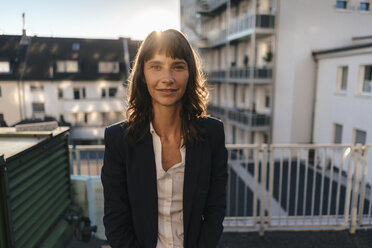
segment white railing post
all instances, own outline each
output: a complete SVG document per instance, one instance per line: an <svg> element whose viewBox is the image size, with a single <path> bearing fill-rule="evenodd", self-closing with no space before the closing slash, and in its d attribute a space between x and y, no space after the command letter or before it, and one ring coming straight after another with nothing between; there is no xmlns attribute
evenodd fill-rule
<svg viewBox="0 0 372 248"><path fill-rule="evenodd" d="M362 149L362 145L357 143L354 154L356 155L356 164L354 182L354 187L352 199L353 206L352 204L351 218L351 222L350 233L355 235L356 229L357 215L359 191L360 177L361 161Z"/></svg>
<svg viewBox="0 0 372 248"><path fill-rule="evenodd" d="M75 149L75 154L77 169L77 175L81 175L81 162L80 155L80 151L76 146Z"/></svg>
<svg viewBox="0 0 372 248"><path fill-rule="evenodd" d="M362 225L363 223L364 206L366 189L366 182L367 178L368 168L369 152L367 147L365 146L364 145L362 152L363 150L364 156L363 171L363 175L361 189L360 207L359 212L359 225Z"/></svg>
<svg viewBox="0 0 372 248"><path fill-rule="evenodd" d="M264 235L265 222L265 218L266 198L266 193L267 165L267 160L268 154L267 145L262 145L262 149L263 153L262 152L263 157L261 167L261 195L260 214L260 219L261 217L260 224L260 231L259 235L262 236Z"/></svg>

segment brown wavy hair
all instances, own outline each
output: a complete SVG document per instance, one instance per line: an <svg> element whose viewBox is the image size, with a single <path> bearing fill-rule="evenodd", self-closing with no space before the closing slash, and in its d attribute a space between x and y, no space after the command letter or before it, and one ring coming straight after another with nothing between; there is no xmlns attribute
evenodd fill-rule
<svg viewBox="0 0 372 248"><path fill-rule="evenodd" d="M181 127L184 143L184 145L193 145L203 139L204 132L198 124L197 119L207 117L206 110L209 94L206 85L206 80L202 70L200 58L190 44L185 35L176 30L170 29L160 32L154 31L149 34L141 44L136 55L133 66L128 81L128 88L126 117L128 124L127 132L130 143L138 143L145 135L144 129L149 127L149 123L153 120L152 100L146 85L144 73L144 63L149 60L157 53L164 53L169 57L185 60L188 66L189 76L185 92L182 99L181 122Z"/></svg>

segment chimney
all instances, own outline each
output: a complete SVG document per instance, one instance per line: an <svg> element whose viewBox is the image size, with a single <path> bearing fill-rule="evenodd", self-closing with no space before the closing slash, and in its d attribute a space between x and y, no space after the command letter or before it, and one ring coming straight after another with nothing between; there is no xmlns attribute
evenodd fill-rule
<svg viewBox="0 0 372 248"><path fill-rule="evenodd" d="M21 45L27 45L29 44L29 40L30 40L28 36L27 38L26 28L25 13L22 14L23 23L22 36L20 42Z"/></svg>

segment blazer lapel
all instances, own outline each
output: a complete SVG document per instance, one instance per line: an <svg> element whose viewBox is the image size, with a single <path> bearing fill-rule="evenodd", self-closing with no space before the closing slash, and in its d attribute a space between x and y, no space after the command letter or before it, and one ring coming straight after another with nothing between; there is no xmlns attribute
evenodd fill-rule
<svg viewBox="0 0 372 248"><path fill-rule="evenodd" d="M192 204L198 183L198 179L200 167L200 162L202 147L201 143L199 143L193 147L189 146L186 147L186 152L185 171L184 175L183 198L183 210L184 230L185 236L187 235L190 218L192 208Z"/></svg>

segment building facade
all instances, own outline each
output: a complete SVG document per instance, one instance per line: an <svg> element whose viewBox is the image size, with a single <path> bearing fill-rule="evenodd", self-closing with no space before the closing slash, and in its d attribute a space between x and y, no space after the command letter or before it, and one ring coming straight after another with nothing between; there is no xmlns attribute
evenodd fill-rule
<svg viewBox="0 0 372 248"><path fill-rule="evenodd" d="M370 35L370 27L360 23L372 23L372 12L369 6L369 1L328 1L318 0L314 1L282 0L181 0L181 28L193 41L194 46L198 47L205 67L211 92L211 100L208 113L225 121L227 143L312 143L314 115L315 80L316 66L311 54L313 50L325 49L334 46L341 46L353 36L363 36Z"/></svg>
<svg viewBox="0 0 372 248"><path fill-rule="evenodd" d="M25 120L36 120L55 119L60 122L70 123L72 127L70 136L72 144L102 144L104 127L111 124L124 119L123 113L126 92L123 86L129 73L129 67L138 46L138 42L123 38L114 40L104 39L85 39L17 36L0 35L0 118L9 126Z"/></svg>
<svg viewBox="0 0 372 248"><path fill-rule="evenodd" d="M372 36L366 39L356 38L353 43L343 47L333 48L314 52L314 57L317 62L317 77L314 128L314 142L320 144L328 143L365 144L372 144Z"/></svg>

